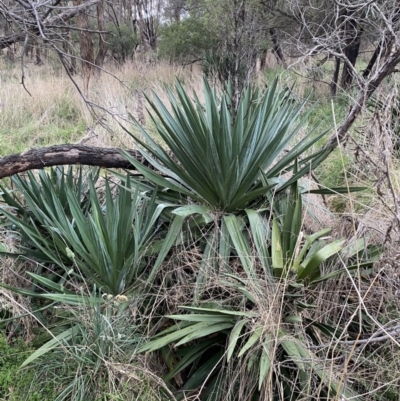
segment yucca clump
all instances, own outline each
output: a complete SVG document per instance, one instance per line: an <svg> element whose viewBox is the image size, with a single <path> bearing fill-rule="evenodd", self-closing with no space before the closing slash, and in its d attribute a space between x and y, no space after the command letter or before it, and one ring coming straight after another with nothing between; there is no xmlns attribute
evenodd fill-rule
<svg viewBox="0 0 400 401"><path fill-rule="evenodd" d="M53 307L54 302L82 309L94 306L110 324L94 336L93 343L100 344L111 325L111 317L119 316L130 327L135 327L133 358L140 358L144 352L162 362L162 378L169 391L179 400L198 397L202 400L361 399L335 364L324 360L325 343L333 340L332 359L346 350L334 346L345 335L346 327L335 327L329 316L322 321L314 317L314 289L332 280L370 267L380 250L369 245L365 239L335 240L328 237L329 228L305 236L302 229L305 214L303 200L305 193L338 193L350 190L340 188L313 190L302 186L301 179L325 160L329 152L323 149L313 153L311 148L324 135L311 128L306 135L307 115L302 112L304 104L298 105L288 89L280 89L276 80L264 90L250 86L242 92L237 108L232 107L232 90L229 83L221 93L204 81L204 103L194 94L190 95L179 82L169 93L170 104L165 106L157 96L150 103L153 123L165 146L160 145L140 125L134 137L144 158L151 167L145 166L128 154L124 154L138 170L138 175L114 173L105 184L105 196L96 191L96 178L92 173L83 184L82 172L78 174L81 191L75 191L73 172L52 172L15 179L25 204L5 188L3 198L14 210L2 209L3 218L16 227L21 240L19 254L40 262L44 267L41 274L29 272L35 291L13 289ZM76 323L77 314L59 316L57 331L52 327L54 338L40 346L29 362L54 349L59 342L76 347L83 338ZM133 316L121 312L121 300L134 310ZM107 358L96 359L96 368L108 363ZM103 315L102 306L111 314Z"/></svg>

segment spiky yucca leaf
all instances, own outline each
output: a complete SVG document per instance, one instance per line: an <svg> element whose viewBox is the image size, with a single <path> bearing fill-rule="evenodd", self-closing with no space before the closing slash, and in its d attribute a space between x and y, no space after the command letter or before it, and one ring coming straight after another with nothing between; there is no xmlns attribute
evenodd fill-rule
<svg viewBox="0 0 400 401"><path fill-rule="evenodd" d="M71 269L78 277L81 273L88 283L95 284L104 291L116 295L125 291L142 272L145 266L141 261L146 253L156 229L156 223L160 218L161 214L168 204L156 205L156 193L149 199L132 186L128 177L125 185L120 187L117 196L113 197L109 184L105 183L105 200L104 205L95 190L93 181L89 181L87 194L90 206L90 213L81 208L80 197L69 184L64 189L69 212L67 214L56 189L49 181L44 188L34 183L39 192L44 190L48 194L41 199L42 204L40 209L28 193L23 192L30 208L34 208L34 218L19 217L6 208L1 208L1 212L11 223L16 225L28 241L18 253L43 263L51 263L67 271ZM162 262L161 258L168 254L164 244L160 245L158 263ZM173 246L170 240L169 247Z"/></svg>
<svg viewBox="0 0 400 401"><path fill-rule="evenodd" d="M237 111L231 108L229 94L218 95L204 79L204 104L195 96L194 101L180 83L176 83L176 93L168 92L172 113L155 94L154 101L149 100L153 113L152 118L158 133L165 142L173 156L156 143L143 128L139 127L141 134L145 141L135 135L135 140L143 146L141 151L149 163L163 174L162 176L144 166L125 152L125 157L150 181L161 187L176 191L214 209L226 212L237 212L251 205L258 199L262 198L274 184L263 184L269 179L280 176L283 171L291 171L297 158L302 156L322 135L314 135L312 131L291 150L289 146L296 135L306 122L306 117L299 118L304 104L297 105L291 98L287 90L279 90L277 79L264 92L250 86L244 90ZM312 165L323 160L319 152L313 156L308 156L306 165L292 176L293 182L305 174ZM277 164L277 159L284 151L288 151Z"/></svg>

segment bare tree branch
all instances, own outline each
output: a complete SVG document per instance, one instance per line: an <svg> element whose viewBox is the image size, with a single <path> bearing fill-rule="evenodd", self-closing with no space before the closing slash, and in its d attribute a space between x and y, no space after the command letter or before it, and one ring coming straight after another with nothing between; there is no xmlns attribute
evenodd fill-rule
<svg viewBox="0 0 400 401"><path fill-rule="evenodd" d="M88 0L79 5L80 6L68 7L65 11L50 18L47 16L42 22L44 28L60 24L84 12L89 8L94 5L100 2L102 0ZM39 27L35 24L27 24L27 29L4 37L0 37L0 50L9 47L13 44L24 40L27 33L34 36L38 36L40 33Z"/></svg>
<svg viewBox="0 0 400 401"><path fill-rule="evenodd" d="M112 168L135 169L134 166L123 157L119 148L106 148L92 147L80 145L57 145L52 147L33 149L22 153L10 155L0 159L0 179L14 175L25 171L59 165L83 165L96 166L104 168ZM130 149L129 153L142 163L146 164L139 152Z"/></svg>
<svg viewBox="0 0 400 401"><path fill-rule="evenodd" d="M358 96L355 100L349 112L337 131L330 139L327 146L332 150L336 148L339 142L343 141L354 122L361 112L366 103L384 79L394 72L397 66L400 62L400 50L398 50L392 54L373 76L367 81L365 86L359 90Z"/></svg>

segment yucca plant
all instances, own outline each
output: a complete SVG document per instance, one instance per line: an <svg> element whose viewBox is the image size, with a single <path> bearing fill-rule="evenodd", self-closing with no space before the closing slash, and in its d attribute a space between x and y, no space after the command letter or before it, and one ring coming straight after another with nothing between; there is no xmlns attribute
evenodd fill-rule
<svg viewBox="0 0 400 401"><path fill-rule="evenodd" d="M133 135L141 148L141 152L153 169L144 166L127 153L123 153L144 177L136 182L146 191L158 191L157 199L175 203L180 206L171 211L176 216L171 230L166 241L172 245L186 217L197 216L199 226L213 222L215 230L209 232L208 238L216 237L216 245L211 247L208 239L205 244L216 263L221 266L226 266L231 252L231 246L226 227L226 223L222 216L232 214L246 217L245 208L271 208L271 199L280 196L291 183L295 182L322 162L328 153L323 150L308 154L311 148L324 134L313 129L294 145L295 136L307 125L307 115L301 115L304 104L298 105L292 98L289 89L279 89L277 79L265 91L249 86L241 94L237 110L231 106L231 88L228 83L226 92L219 93L204 80L204 103L194 94L192 98L178 81L174 93L169 90L170 107L165 106L155 94L153 102L149 100L152 111L152 119L158 133L167 145L167 150L155 141L144 129L138 125L140 135ZM148 280L153 280L165 255L160 252L160 258L154 265ZM281 180L286 173L288 179ZM218 255L212 255L215 250Z"/></svg>
<svg viewBox="0 0 400 401"><path fill-rule="evenodd" d="M250 86L243 91L237 112L230 106L230 95L226 93L220 95L204 80L204 104L194 95L194 101L178 81L176 85L176 95L169 90L171 113L156 95L154 102L149 100L152 111L152 119L158 133L167 145L169 152L151 138L145 129L139 126L140 133L145 141L135 134L134 139L142 146L140 151L146 159L161 175L144 166L127 153L123 155L151 182L166 190L173 191L180 195L180 203L186 204L191 200L208 208L212 211L227 213L236 213L266 200L266 194L275 184L274 179L285 173L293 172L295 161L299 159L302 166L290 179L278 188L280 191L307 173L321 162L325 153L321 151L310 155L305 154L325 133L316 134L314 128L294 146L293 141L295 137L306 125L307 115L300 116L304 104L298 105L291 97L287 89L279 90L277 79L264 91Z"/></svg>
<svg viewBox="0 0 400 401"><path fill-rule="evenodd" d="M17 216L12 208L2 207L1 214L23 234L23 238L28 240L20 245L20 253L6 255L31 258L39 262L60 267L65 281L65 273L76 279L83 278L88 285L95 284L105 292L114 295L121 294L134 284L136 279L143 271L146 266L144 258L155 235L160 233L156 222L161 224L161 214L168 204L156 205L155 192L151 198L142 195L136 188L131 186L129 178L126 180L126 184L119 187L117 196L113 196L108 182L105 183L105 199L103 204L96 192L93 181L89 180L87 196L89 204L90 213L81 206L80 197L69 184L65 186L65 200L68 205L68 214L58 193L42 175L41 180L47 184L40 189L47 194L40 201L40 206L32 200L29 193L21 192L35 217Z"/></svg>
<svg viewBox="0 0 400 401"><path fill-rule="evenodd" d="M86 169L82 167L77 168L58 166L50 168L48 171L40 170L36 176L32 171L28 171L26 175L15 175L11 177L11 184L9 188L0 185L1 197L4 203L13 208L14 212L20 217L24 217L27 220L33 219L39 223L43 222L43 214L38 211L46 212L47 208L51 207L52 211L55 212L55 206L53 203L54 195L57 198L65 214L70 216L71 212L67 195L67 188L71 189L80 204L81 209L86 213L90 208L90 203L88 199L89 181L94 185L98 182L100 170L98 168Z"/></svg>
<svg viewBox="0 0 400 401"><path fill-rule="evenodd" d="M45 224L46 217L57 215L60 211L69 218L71 217L70 203L67 197L67 191L71 192L83 213L87 215L91 206L89 199L89 181L95 186L99 178L99 169L85 169L81 167L75 169L71 167L65 168L61 166L51 168L47 171L41 170L36 174L30 171L25 175L16 175L12 177L10 187L0 186L1 196L3 203L0 209L0 215L3 221L3 226L7 232L15 232L15 238L18 238L18 249L22 252L28 252L30 256L37 256L40 260L45 256L24 233L19 223L23 226L33 224L44 237L49 236L49 233L41 229ZM16 224L12 223L2 211L11 209L16 218ZM8 256L23 257L23 254L10 254ZM0 250L3 255L8 253L6 248Z"/></svg>
<svg viewBox="0 0 400 401"><path fill-rule="evenodd" d="M213 307L181 306L189 313L166 316L176 321L174 325L161 332L140 348L140 353L161 349L170 366L174 366L164 380L170 380L183 372L189 375L187 382L179 389L180 398L184 399L184 394L203 387L209 390L203 394L202 400L238 399L233 394L240 385L232 386L232 377L228 377L220 371L238 371L242 368L248 372L246 377L247 395L250 399L266 399L273 394L277 394L286 381L293 384L287 388L291 400L300 399L305 396L346 397L361 398L347 385L334 377L329 364L325 366L310 345L310 338L317 340L312 345L317 348L320 332L337 339L343 334L341 329L316 321L304 319L302 311L316 307L308 302L308 290L339 275L359 269L371 267L380 250L374 247L367 247L364 240L349 242L344 240L326 241L330 230L322 230L299 241L303 215L301 197L297 183L293 183L286 199L280 199L274 210L279 211L271 224L264 211L246 210L249 223L248 230L243 231L243 219L231 214L224 217L230 239L240 261L244 272L221 275L218 285L222 288L232 288L244 298L240 305L227 301L222 304L214 303ZM358 263L324 273L322 267L337 260L350 261L356 254ZM270 300L275 297L281 302L281 313L275 317L266 307L274 308ZM291 370L280 368L281 364L291 365Z"/></svg>
<svg viewBox="0 0 400 401"><path fill-rule="evenodd" d="M292 141L306 124L306 116L301 117L302 105L296 105L287 90L279 90L276 80L266 91L248 88L242 93L237 111L231 106L229 89L220 95L204 81L204 105L195 94L193 101L180 83L176 84L176 96L169 91L171 103L168 109L156 96L154 102L150 102L157 131L167 146L167 150L158 144L139 126L142 138L136 137L143 155L157 172L142 165L127 154L128 158L144 176L138 184L147 190L162 188L159 196L182 205L172 211L183 224L183 218L192 215L203 217L192 228L193 236L200 234L203 254L192 301L182 307L192 313L168 315L176 324L157 334L139 350L145 352L160 350L170 371L165 380L181 375L188 378L179 389L181 398L200 388L203 400L272 399L283 390L292 400L315 396L316 392L328 399L332 396L357 397L355 392L333 377L330 371L318 362L318 355L308 347L308 332L304 331L302 311L313 308L307 295L309 288L345 272L372 265L361 252L366 246L362 240L349 245L345 240L326 242L327 229L301 240L303 217L302 193L297 182L325 159L326 151L309 154L311 146L322 137L312 130L293 146ZM215 272L219 278L215 284L223 292L229 286L242 295L242 302L238 305L227 298L211 307L200 306L209 303L203 285L208 270ZM265 321L265 305L270 305L270 293L282 299L283 308L271 323ZM348 255L358 255L357 263L325 274L322 267ZM227 373L240 371L242 364L249 373L245 380L246 397L236 396L241 380L234 381ZM308 330L323 330L333 337L341 335L340 329L317 322L307 322ZM150 282L157 275L157 262L149 278ZM350 189L336 188L325 193L344 192ZM239 261L239 269L232 264L232 258ZM202 223L207 225L207 231L202 232Z"/></svg>

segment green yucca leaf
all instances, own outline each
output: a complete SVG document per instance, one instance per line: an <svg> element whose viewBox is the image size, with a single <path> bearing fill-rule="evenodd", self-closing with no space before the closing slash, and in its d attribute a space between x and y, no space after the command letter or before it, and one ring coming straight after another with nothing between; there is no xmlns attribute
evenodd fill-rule
<svg viewBox="0 0 400 401"><path fill-rule="evenodd" d="M227 350L227 360L228 362L231 358L235 349L237 343L240 337L241 332L247 321L246 319L241 319L243 320L238 321L232 330L229 339Z"/></svg>
<svg viewBox="0 0 400 401"><path fill-rule="evenodd" d="M61 293L68 294L73 294L73 292L66 289L61 285L55 282L44 277L38 275L31 272L27 272L28 275L36 282L42 285L46 288L54 291L58 294L63 294Z"/></svg>
<svg viewBox="0 0 400 401"><path fill-rule="evenodd" d="M153 100L148 99L153 113L152 118L157 131L171 152L172 156L153 140L143 128L139 127L140 133L144 140L135 135L135 139L140 145L142 154L153 167L162 172L163 176L142 165L126 152L124 156L150 181L162 188L167 188L189 197L213 209L226 212L235 212L243 209L258 199L265 197L271 186L263 187L262 174L269 178L277 177L311 146L318 139L307 137L280 159L278 169L276 159L286 148L306 122L305 118L298 119L304 104L297 105L288 95L287 90L279 90L277 79L263 93L250 86L244 90L236 112L230 106L230 99L227 93L218 95L204 79L204 106L195 95L193 100L178 80L175 86L175 93L168 91L170 105L169 109L154 93ZM314 157L308 156L309 163L315 163L320 157L319 153ZM296 177L306 173L304 166Z"/></svg>
<svg viewBox="0 0 400 401"><path fill-rule="evenodd" d="M253 367L260 358L258 354L257 356L257 353L251 353L248 358L247 363L247 371L250 373Z"/></svg>
<svg viewBox="0 0 400 401"><path fill-rule="evenodd" d="M287 269L293 262L300 235L301 227L303 223L302 218L303 214L302 207L302 197L298 189L298 184L296 180L290 187L286 200L278 201L278 205L280 210L282 223L281 242L282 247L283 263ZM297 173L297 161L293 172Z"/></svg>
<svg viewBox="0 0 400 401"><path fill-rule="evenodd" d="M365 187L348 187L350 188L344 187L337 187L333 188L324 188L316 190L310 190L306 193L313 194L329 195L336 194L344 194L356 192L364 191L369 188Z"/></svg>
<svg viewBox="0 0 400 401"><path fill-rule="evenodd" d="M318 306L313 304L310 304L299 300L295 300L296 303L300 309L314 309L318 308Z"/></svg>
<svg viewBox="0 0 400 401"><path fill-rule="evenodd" d="M268 374L272 365L272 361L270 356L272 345L271 336L266 334L261 353L259 369L259 378L258 389L261 390L262 385Z"/></svg>
<svg viewBox="0 0 400 401"><path fill-rule="evenodd" d="M175 366L163 379L167 381L171 379L176 375L183 370L188 366L197 360L201 358L204 353L215 344L215 339L209 339L211 340L206 340L195 346L191 345L185 348L183 356Z"/></svg>
<svg viewBox="0 0 400 401"><path fill-rule="evenodd" d="M246 296L247 299L254 303L256 303L256 298L251 291L248 290L244 287L238 286L237 288L242 294Z"/></svg>
<svg viewBox="0 0 400 401"><path fill-rule="evenodd" d="M277 220L275 217L273 220L272 226L271 249L272 265L273 269L277 271L278 275L282 273L284 266L283 252L282 247L281 236Z"/></svg>
<svg viewBox="0 0 400 401"><path fill-rule="evenodd" d="M193 214L206 214L210 212L210 209L204 206L198 205L187 205L189 206L184 206L174 209L172 213L181 216L186 217Z"/></svg>
<svg viewBox="0 0 400 401"><path fill-rule="evenodd" d="M193 322L187 321L179 321L174 325L169 327L161 332L158 333L153 336L153 339L165 336L167 334L169 334L193 325Z"/></svg>
<svg viewBox="0 0 400 401"><path fill-rule="evenodd" d="M249 311L243 312L231 310L216 309L208 308L194 307L184 306L180 306L180 308L191 311L196 312L209 312L222 315L239 316L249 317L253 317L257 316L257 314L253 312Z"/></svg>
<svg viewBox="0 0 400 401"><path fill-rule="evenodd" d="M22 243L19 254L24 251L26 257L31 257L42 263L51 263L65 270L75 269L89 284L94 284L106 292L117 296L131 286L142 272L145 265L142 261L157 229L156 223L170 204L166 203L157 204L156 193L149 197L142 194L139 189L131 184L129 174L125 178L124 183L119 186L117 195L113 197L109 182L105 182L105 202L100 200L95 188L95 179L89 177L85 185L86 206L82 207L81 193L77 193L74 187L76 181L70 172L61 182L53 183L54 175L41 172L39 182L32 174L29 181L19 180L20 187L23 195L28 208L34 210L34 214L27 218L16 215L2 207L1 212L9 221L17 226L22 235ZM161 243L153 270L157 269L173 244L180 229L182 217L176 215L175 222L167 237L167 241ZM81 173L77 181L83 191L83 181ZM69 205L67 210L63 204Z"/></svg>
<svg viewBox="0 0 400 401"><path fill-rule="evenodd" d="M197 367L196 371L190 377L185 383L179 391L183 391L177 396L177 400L185 400L185 391L192 391L196 389L203 384L206 380L210 378L213 374L218 375L218 370L216 368L223 357L223 351L221 350L209 358L204 363ZM218 379L219 375L215 379L210 382L207 390L209 394L214 391L214 394L218 394L221 390ZM216 400L220 398L216 398Z"/></svg>
<svg viewBox="0 0 400 401"><path fill-rule="evenodd" d="M165 259L169 251L175 242L177 237L181 231L184 222L185 216L177 215L174 219L163 242L157 258L148 277L148 281L149 283L153 281L161 265Z"/></svg>
<svg viewBox="0 0 400 401"><path fill-rule="evenodd" d="M179 328L179 326L174 326L174 330L170 328L168 332L162 332L158 334L157 338L150 341L139 348L136 352L150 352L161 348L173 342L175 342L193 333L206 329L210 327L210 322L200 322L188 326L183 328Z"/></svg>
<svg viewBox="0 0 400 401"><path fill-rule="evenodd" d="M286 316L284 319L285 322L290 323L302 323L303 320L301 316L293 315L289 316Z"/></svg>
<svg viewBox="0 0 400 401"><path fill-rule="evenodd" d="M42 356L46 354L55 348L60 346L61 343L70 339L74 334L77 330L77 325L64 331L46 343L32 354L22 363L21 368L26 366Z"/></svg>
<svg viewBox="0 0 400 401"><path fill-rule="evenodd" d="M331 232L331 229L327 228L329 229L325 229L318 231L318 232L311 235L307 238L298 255L294 261L292 265L292 271L297 272L300 266L300 264L304 259L311 246L316 243L317 240Z"/></svg>
<svg viewBox="0 0 400 401"><path fill-rule="evenodd" d="M345 243L345 240L337 240L325 246L314 254L308 258L301 264L297 274L297 279L304 279L309 276L313 275L323 262L333 255L338 253L343 247Z"/></svg>
<svg viewBox="0 0 400 401"><path fill-rule="evenodd" d="M260 211L258 212L250 209L246 209L246 213L249 221L251 232L252 238L254 242L257 252L258 256L266 274L266 278L270 280L273 276L273 270L271 264L271 259L269 249L269 245L267 242L269 235L269 227L268 220L260 216Z"/></svg>
<svg viewBox="0 0 400 401"><path fill-rule="evenodd" d="M246 353L256 342L260 340L261 336L262 336L263 328L259 326L260 327L255 328L253 333L251 335L238 354L238 357L240 357Z"/></svg>
<svg viewBox="0 0 400 401"><path fill-rule="evenodd" d="M287 339L283 339L279 341L281 345L287 354L293 361L298 367L300 370L305 371L305 366L303 360L303 358L298 348L296 340L292 339L291 340Z"/></svg>
<svg viewBox="0 0 400 401"><path fill-rule="evenodd" d="M188 314L186 315L166 315L167 318L178 320L196 322L210 322L214 323L219 322L230 322L232 321L232 317L227 315L217 314Z"/></svg>
<svg viewBox="0 0 400 401"><path fill-rule="evenodd" d="M314 327L318 328L321 332L330 337L334 337L335 339L339 339L343 334L343 330L339 327L337 326L329 325L317 322L315 320L305 319L304 319L307 324Z"/></svg>
<svg viewBox="0 0 400 401"><path fill-rule="evenodd" d="M223 220L226 225L227 230L229 234L235 249L246 272L249 279L255 278L255 272L254 263L251 254L250 245L248 240L245 236L242 227L243 225L237 217L233 215L223 216Z"/></svg>
<svg viewBox="0 0 400 401"><path fill-rule="evenodd" d="M196 339L206 337L210 335L215 333L224 331L224 330L232 328L234 325L234 321L229 321L231 322L209 323L208 327L201 327L196 330L196 331L191 333L187 335L179 341L175 346L179 346Z"/></svg>
<svg viewBox="0 0 400 401"><path fill-rule="evenodd" d="M40 293L32 291L22 289L10 286L0 282L0 286L9 290L13 292L18 293L22 295L37 299L44 299L71 305L75 305L80 306L88 304L97 304L102 303L102 299L97 297L90 297L85 295L81 295L69 293Z"/></svg>
<svg viewBox="0 0 400 401"><path fill-rule="evenodd" d="M354 270L358 270L359 269L372 267L374 263L374 261L369 261L367 262L359 263L355 265L349 266L345 268L339 269L315 279L312 280L313 284L318 284L316 283L327 281L334 277L335 277L339 275L345 274Z"/></svg>

